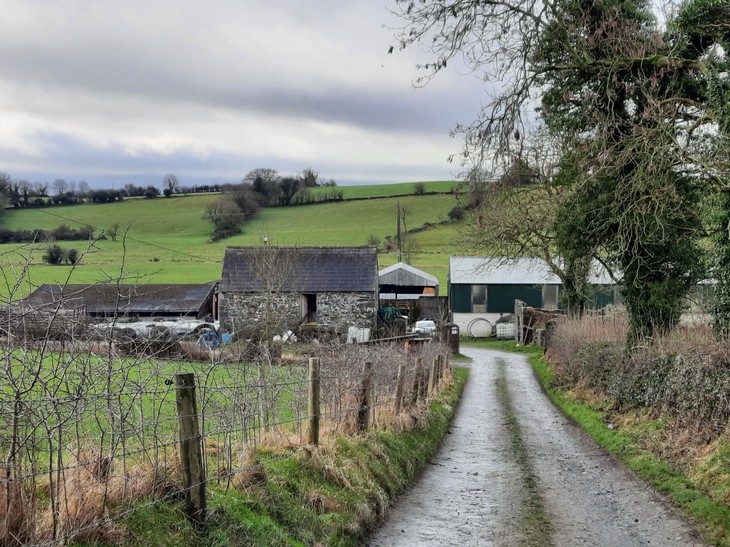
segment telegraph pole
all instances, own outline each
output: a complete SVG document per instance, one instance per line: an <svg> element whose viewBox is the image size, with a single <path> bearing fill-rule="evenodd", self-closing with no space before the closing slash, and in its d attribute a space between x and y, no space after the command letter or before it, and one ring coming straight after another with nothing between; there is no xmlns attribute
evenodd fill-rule
<svg viewBox="0 0 730 547"><path fill-rule="evenodd" d="M397 235L398 257L398 262L402 261L401 255L402 257L401 234L401 218L400 205L398 200L396 207L397 207Z"/></svg>

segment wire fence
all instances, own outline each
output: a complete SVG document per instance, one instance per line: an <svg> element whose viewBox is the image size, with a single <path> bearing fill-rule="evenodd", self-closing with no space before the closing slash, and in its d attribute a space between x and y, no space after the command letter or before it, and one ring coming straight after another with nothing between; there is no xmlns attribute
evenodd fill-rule
<svg viewBox="0 0 730 547"><path fill-rule="evenodd" d="M437 343L423 343L407 348L400 342L386 345L314 344L297 353L281 353L281 347L263 345L252 360L248 349L233 344L222 349L200 350L187 345L176 340L152 340L131 349L112 337L106 340L82 340L73 327L63 341L53 341L49 324L46 336L33 335L22 340L9 328L0 355L0 545L54 545L87 540L116 541L122 536L124 519L151 504L189 500L199 486L214 483L224 488L240 487L254 481L260 472L254 453L257 446L265 442L298 447L312 442L312 426L316 423L317 439L358 433L369 426L396 427L410 411L426 401L448 378L448 349ZM192 373L198 435L192 442L201 453L199 477L187 477L189 454L183 450L180 377ZM317 405L313 408L310 358L318 362Z"/></svg>

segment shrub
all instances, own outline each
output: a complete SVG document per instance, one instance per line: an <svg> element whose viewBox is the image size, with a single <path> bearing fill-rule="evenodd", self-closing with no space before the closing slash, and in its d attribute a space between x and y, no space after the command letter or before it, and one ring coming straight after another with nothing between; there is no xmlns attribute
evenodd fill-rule
<svg viewBox="0 0 730 547"><path fill-rule="evenodd" d="M69 249L66 254L65 260L67 264L74 265L78 264L79 258L78 251L75 249Z"/></svg>
<svg viewBox="0 0 730 547"><path fill-rule="evenodd" d="M58 265L63 263L66 257L66 251L58 245L53 245L48 248L46 253L43 256L43 261L51 265Z"/></svg>
<svg viewBox="0 0 730 547"><path fill-rule="evenodd" d="M454 221L458 221L463 219L465 213L464 209L460 206L456 206L449 211L448 216L450 220Z"/></svg>
<svg viewBox="0 0 730 547"><path fill-rule="evenodd" d="M112 203L116 201L122 201L123 197L120 191L108 190L98 190L91 193L89 197L89 201L96 203Z"/></svg>
<svg viewBox="0 0 730 547"><path fill-rule="evenodd" d="M612 317L588 317L581 320L566 319L559 322L552 337L548 355L555 369L557 381L566 386L585 386L604 393L617 407L638 407L668 414L683 423L722 433L730 419L730 345L718 342L696 342L703 339L701 329L672 331L672 338L658 338L650 345L627 353L624 339L627 323L625 316Z"/></svg>
<svg viewBox="0 0 730 547"><path fill-rule="evenodd" d="M52 236L54 240L68 240L72 239L74 234L72 229L66 225L62 224L54 230L52 232Z"/></svg>
<svg viewBox="0 0 730 547"><path fill-rule="evenodd" d="M149 186L145 189L144 193L144 197L148 199L152 199L157 198L160 192L155 186Z"/></svg>
<svg viewBox="0 0 730 547"><path fill-rule="evenodd" d="M414 190L414 194L420 196L424 195L425 193L425 185L423 182L419 182L415 184Z"/></svg>
<svg viewBox="0 0 730 547"><path fill-rule="evenodd" d="M557 376L558 380L565 384L583 384L591 388L606 391L612 381L612 376L621 365L623 356L623 343L597 340L591 340L581 347L574 359L568 366L562 366Z"/></svg>
<svg viewBox="0 0 730 547"><path fill-rule="evenodd" d="M46 263L52 265L56 265L67 264L74 265L79 262L79 252L75 249L66 250L57 245L51 245L41 259Z"/></svg>

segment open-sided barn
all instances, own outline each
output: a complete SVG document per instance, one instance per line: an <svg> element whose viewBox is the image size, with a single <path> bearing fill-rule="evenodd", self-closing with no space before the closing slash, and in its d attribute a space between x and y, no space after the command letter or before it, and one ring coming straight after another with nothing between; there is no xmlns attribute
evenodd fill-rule
<svg viewBox="0 0 730 547"><path fill-rule="evenodd" d="M203 284L103 284L44 284L19 303L20 308L26 310L36 310L71 309L82 310L89 318L100 318L118 316L147 318L152 317L168 318L175 317L202 318L216 319L216 281Z"/></svg>

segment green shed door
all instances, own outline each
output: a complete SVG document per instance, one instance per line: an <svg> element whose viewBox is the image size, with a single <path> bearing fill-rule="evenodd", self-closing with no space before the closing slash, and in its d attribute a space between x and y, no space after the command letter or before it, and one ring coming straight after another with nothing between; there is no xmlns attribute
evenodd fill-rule
<svg viewBox="0 0 730 547"><path fill-rule="evenodd" d="M524 301L530 306L539 308L542 307L542 286L538 286L511 284L503 284L499 285L488 285L487 307L487 311L491 313L514 313L514 301L517 299Z"/></svg>
<svg viewBox="0 0 730 547"><path fill-rule="evenodd" d="M450 297L450 306L452 311L458 313L471 313L471 284L452 284L450 288L449 299Z"/></svg>
<svg viewBox="0 0 730 547"><path fill-rule="evenodd" d="M600 309L610 305L614 304L614 290L612 286L592 286L589 291L588 298L588 307L595 309Z"/></svg>

